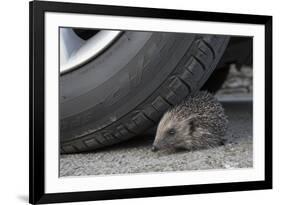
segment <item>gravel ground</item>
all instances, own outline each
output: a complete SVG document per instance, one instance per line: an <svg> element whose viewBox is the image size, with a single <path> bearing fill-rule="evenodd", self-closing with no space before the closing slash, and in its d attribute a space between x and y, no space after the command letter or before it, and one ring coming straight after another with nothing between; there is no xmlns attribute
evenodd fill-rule
<svg viewBox="0 0 281 205"><path fill-rule="evenodd" d="M81 154L62 155L60 159L60 176L102 175L113 174L138 173L149 172L177 171L186 170L220 169L243 168L248 168L253 166L252 135L252 102L247 100L238 101L234 102L230 102L226 99L223 105L229 118L230 123L226 138L226 145L215 148L190 152L185 151L179 152L164 152L166 151L154 152L150 150L154 135L139 136L141 137L93 153Z"/></svg>

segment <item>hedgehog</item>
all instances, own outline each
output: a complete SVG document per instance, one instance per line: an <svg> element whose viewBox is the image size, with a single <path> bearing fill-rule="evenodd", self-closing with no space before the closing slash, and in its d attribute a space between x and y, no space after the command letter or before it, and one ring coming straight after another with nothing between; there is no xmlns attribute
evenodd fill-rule
<svg viewBox="0 0 281 205"><path fill-rule="evenodd" d="M200 149L205 149L218 146L224 144L224 136L227 130L228 120L226 115L222 106L213 95L206 91L199 91L195 95L187 97L183 101L166 112L161 119L158 125L154 142L153 141L152 152L161 149L185 150L190 151Z"/></svg>

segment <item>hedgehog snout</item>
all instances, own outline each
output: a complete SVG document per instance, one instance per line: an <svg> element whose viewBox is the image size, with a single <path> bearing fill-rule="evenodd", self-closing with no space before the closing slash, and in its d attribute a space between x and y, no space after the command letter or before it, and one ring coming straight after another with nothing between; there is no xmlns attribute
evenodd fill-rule
<svg viewBox="0 0 281 205"><path fill-rule="evenodd" d="M152 152L156 152L158 149L158 147L154 145L153 145L151 149Z"/></svg>

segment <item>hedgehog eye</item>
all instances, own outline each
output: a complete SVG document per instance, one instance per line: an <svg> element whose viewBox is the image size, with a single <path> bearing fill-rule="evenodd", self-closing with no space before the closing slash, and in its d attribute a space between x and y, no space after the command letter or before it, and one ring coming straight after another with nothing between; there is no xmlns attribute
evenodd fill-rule
<svg viewBox="0 0 281 205"><path fill-rule="evenodd" d="M172 128L173 129L169 129L168 132L169 135L174 135L176 132L176 130Z"/></svg>

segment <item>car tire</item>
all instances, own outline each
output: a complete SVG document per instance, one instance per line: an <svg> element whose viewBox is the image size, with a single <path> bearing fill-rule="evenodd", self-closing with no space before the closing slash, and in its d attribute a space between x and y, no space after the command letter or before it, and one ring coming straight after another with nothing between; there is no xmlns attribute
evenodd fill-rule
<svg viewBox="0 0 281 205"><path fill-rule="evenodd" d="M60 153L73 153L91 151L121 142L138 135L156 125L164 112L187 96L199 90L205 83L216 67L225 50L229 40L229 36L215 35L206 35L154 32L134 32L126 31L108 48L102 54L76 69L60 75Z"/></svg>

